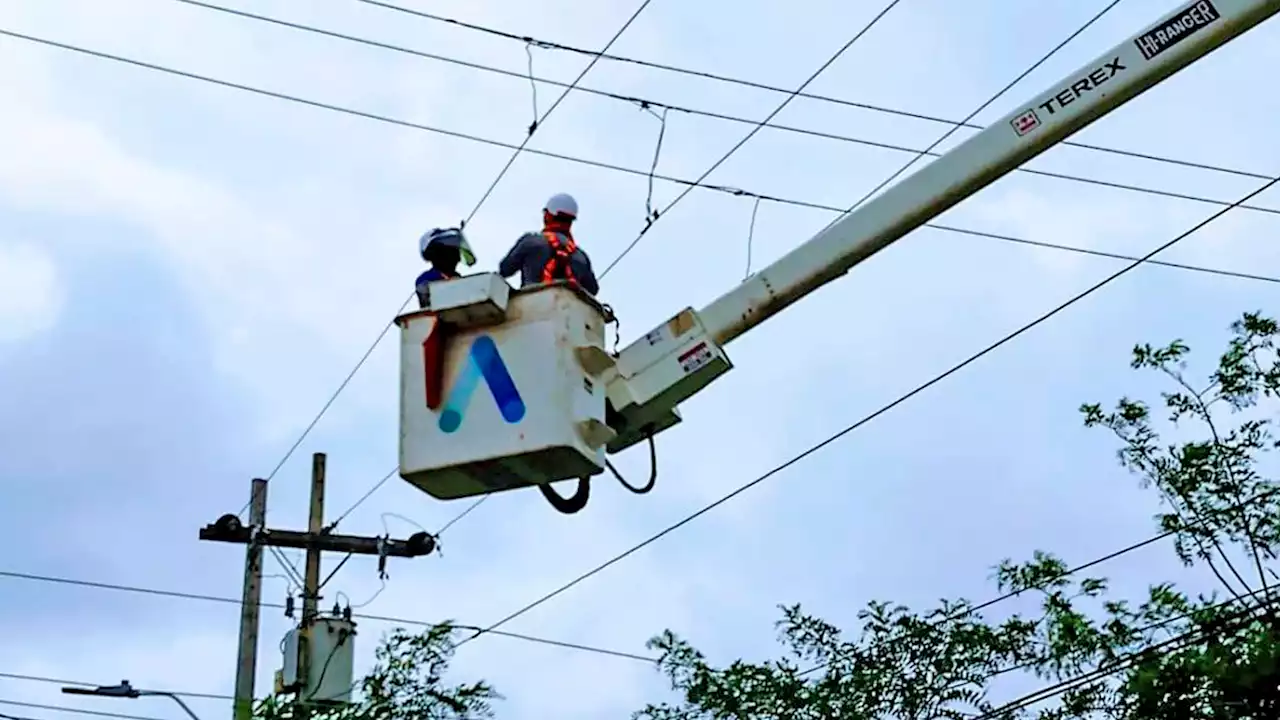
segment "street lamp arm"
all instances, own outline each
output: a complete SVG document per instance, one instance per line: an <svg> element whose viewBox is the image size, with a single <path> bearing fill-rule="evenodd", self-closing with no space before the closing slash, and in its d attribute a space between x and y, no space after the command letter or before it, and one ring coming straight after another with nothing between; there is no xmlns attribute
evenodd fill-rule
<svg viewBox="0 0 1280 720"><path fill-rule="evenodd" d="M171 692L161 691L147 691L138 691L138 696L162 696L170 698L179 705L192 720L201 720L183 700L177 695Z"/></svg>
<svg viewBox="0 0 1280 720"><path fill-rule="evenodd" d="M61 689L63 694L86 695L122 698L136 698L146 696L163 696L174 700L192 720L201 720L179 696L172 692L152 690L140 690L133 687L128 681L124 679L119 685L111 686L101 686L94 688L76 687L68 686Z"/></svg>

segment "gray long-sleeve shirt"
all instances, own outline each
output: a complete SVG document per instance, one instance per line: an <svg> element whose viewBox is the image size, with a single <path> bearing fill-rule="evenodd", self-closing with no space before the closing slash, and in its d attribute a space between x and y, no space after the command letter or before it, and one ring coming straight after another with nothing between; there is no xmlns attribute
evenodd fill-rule
<svg viewBox="0 0 1280 720"><path fill-rule="evenodd" d="M521 287L541 283L543 270L546 265L553 257L554 253L546 238L540 233L527 233L520 237L509 253L499 262L498 272L504 277L510 277L518 273L521 275ZM584 290L593 296L599 292L598 281L594 273L588 256L579 246L569 258L569 265L575 279Z"/></svg>

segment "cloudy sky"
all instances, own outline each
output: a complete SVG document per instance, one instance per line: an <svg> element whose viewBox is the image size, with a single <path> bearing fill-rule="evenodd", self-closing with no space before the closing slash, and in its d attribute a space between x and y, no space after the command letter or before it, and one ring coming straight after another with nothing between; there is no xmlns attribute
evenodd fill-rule
<svg viewBox="0 0 1280 720"><path fill-rule="evenodd" d="M199 527L246 504L250 478L269 473L404 300L420 267L415 241L424 229L468 216L512 151L423 129L429 127L515 145L562 91L551 83L531 89L524 43L351 0L228 2L266 15L508 71L508 76L263 23L169 0L3 0L0 28L421 126L415 128L237 90L0 36L0 456L2 571L223 597L238 597L242 549L197 541ZM1154 266L1139 268L1026 335L776 476L503 627L509 631L637 654L664 627L688 636L718 662L773 654L776 604L797 602L846 627L871 598L924 606L943 596L989 597L991 565L1042 547L1080 563L1151 534L1156 500L1115 464L1113 440L1079 425L1080 402L1155 393L1161 386L1126 367L1132 343L1183 338L1208 356L1241 310L1273 307L1274 283ZM493 622L668 526L881 406L1116 270L1121 261L924 228L731 346L736 371L684 407L685 425L659 438L659 487L643 498L602 481L585 513L561 517L532 490L494 497L443 535L441 556L392 563L386 589L358 612L423 621ZM1280 149L1266 128L1280 105L1260 80L1280 59L1280 25L1266 24L1074 137L1075 141L1244 172L1234 174L1063 146L1030 163L1034 169L1159 190L1163 195L1016 172L937 220L940 225L1116 253L1143 254L1219 209L1172 193L1232 202L1280 170ZM921 150L950 129L942 120L960 121L1100 10L1102 0L903 0L808 88L811 93L899 112L800 98L774 119L779 125ZM235 672L235 605L0 576L0 672L227 695ZM633 174L524 153L467 226L483 265L491 267L554 191L575 193L583 210L577 237L603 269L642 229L659 119L629 102L575 91L545 120L530 148L635 169ZM602 297L619 311L625 343L685 306L699 307L826 225L830 211L763 201L734 195L698 188L667 213L605 278ZM616 54L789 88L799 84L884 7L883 2L652 2L612 48ZM489 678L505 696L504 718L618 718L669 691L647 662L490 635L459 649L456 679ZM270 484L270 524L304 527L310 453L328 452L330 518L351 506L395 464L397 381L393 341L377 350ZM766 127L709 178L709 183L826 206L847 207L913 157L909 152ZM635 11L637 0L395 0L403 5L541 40L599 49ZM587 74L584 87L758 122L784 95L605 59ZM1235 210L1161 256L1170 262L1280 276L1274 211ZM1167 0L1125 0L973 121L986 125L1175 5ZM751 124L669 111L657 173L694 180L751 130ZM394 477L342 521L343 531L373 534L437 530L468 505L435 501ZM61 697L55 684L0 678L0 700L176 718L174 705ZM1106 567L1125 594L1182 574L1165 546L1126 556ZM365 604L381 587L372 559L347 562L324 600ZM533 47L535 75L571 82L591 58ZM288 619L264 611L258 689L267 690ZM362 621L358 659L363 667L387 621ZM271 557L264 601L282 603L290 586ZM84 716L9 704L0 711L48 720ZM651 203L665 207L684 187L658 179ZM226 714L224 700L191 699L204 719ZM648 469L639 448L618 460L634 476ZM1280 197L1265 192L1250 204L1280 208Z"/></svg>

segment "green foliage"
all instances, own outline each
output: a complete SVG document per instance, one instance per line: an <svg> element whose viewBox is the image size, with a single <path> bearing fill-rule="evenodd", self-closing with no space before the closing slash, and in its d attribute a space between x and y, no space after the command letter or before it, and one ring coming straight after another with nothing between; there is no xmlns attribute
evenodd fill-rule
<svg viewBox="0 0 1280 720"><path fill-rule="evenodd" d="M1035 613L992 618L965 599L944 600L933 610L918 612L890 603L872 602L858 615L859 631L852 637L795 606L785 607L778 626L783 658L759 663L737 661L718 669L688 642L668 631L649 641L661 653L657 668L669 679L678 701L649 705L634 715L637 720L822 720L889 718L900 720L1036 718L1040 720L1274 720L1280 717L1280 625L1267 579L1280 580L1271 567L1280 538L1280 495L1261 467L1276 446L1264 405L1280 394L1279 324L1252 312L1231 325L1232 339L1202 387L1187 379L1188 346L1179 340L1162 347L1136 346L1131 367L1159 372L1173 387L1160 395L1173 441L1163 440L1148 404L1123 397L1109 413L1096 403L1082 406L1085 426L1107 428L1120 440L1119 461L1159 494L1168 511L1158 517L1159 528L1173 537L1175 551L1185 564L1206 563L1234 597L1190 596L1167 583L1155 584L1141 599L1112 598L1105 577L1081 577L1054 555L1037 551L1027 563L1000 562L994 578L1000 591L1040 598ZM1003 676L1028 678L1051 689L1019 700L993 703ZM1253 561L1243 571L1230 561L1232 550L1243 548Z"/></svg>
<svg viewBox="0 0 1280 720"><path fill-rule="evenodd" d="M785 653L779 659L756 663L739 660L719 669L687 641L668 630L648 643L661 653L657 665L677 695L675 702L651 704L633 715L636 720L1166 720L1277 720L1280 716L1280 620L1271 583L1280 581L1273 568L1280 541L1280 491L1263 469L1280 443L1272 436L1270 410L1280 395L1279 323L1252 312L1231 325L1232 338L1204 383L1188 379L1189 346L1182 342L1134 347L1132 368L1157 372L1172 388L1162 393L1158 414L1145 402L1122 397L1111 411L1094 402L1080 407L1086 427L1106 428L1119 440L1118 461L1158 494L1166 509L1156 520L1184 564L1208 566L1229 595L1190 596L1169 583L1156 583L1140 598L1113 598L1106 578L1080 575L1052 553L1037 551L1025 562L1001 561L994 570L999 592L1036 599L1033 612L996 615L1004 605L943 598L935 608L919 612L893 603L871 602L857 615L858 631L847 635L834 625L805 613L799 605L784 606L776 628ZM452 625L440 625L418 635L399 629L384 639L352 706L311 712L311 720L478 720L494 717L492 703L501 697L485 683L449 685L444 677L454 650ZM256 720L293 720L299 715L296 697L273 697L259 704ZM1043 690L1013 699L1004 679L1030 681Z"/></svg>
<svg viewBox="0 0 1280 720"><path fill-rule="evenodd" d="M422 634L412 634L398 628L378 649L375 668L363 681L364 704L371 710L361 720L398 720L405 718L428 720L462 720L492 717L491 701L500 697L484 682L446 687L442 676L453 653L452 626L437 626Z"/></svg>
<svg viewBox="0 0 1280 720"><path fill-rule="evenodd" d="M698 718L806 719L872 717L961 717L948 712L957 703L982 704L982 681L1005 664L1026 661L1023 651L1036 628L1016 617L994 627L972 617L967 602L946 602L927 614L911 613L906 607L873 602L858 615L863 624L860 638L846 641L836 627L803 613L799 606L785 607L777 629L789 652L785 659L758 664L739 661L722 670L711 669L698 651L669 632L650 641L650 647L661 651L660 667L684 698L682 705L651 705L636 715L647 720L682 720Z"/></svg>
<svg viewBox="0 0 1280 720"><path fill-rule="evenodd" d="M312 720L480 720L493 717L492 701L502 698L488 684L481 682L447 686L444 676L454 652L453 634L456 630L451 624L439 624L419 634L397 629L384 638L376 651L374 668L360 681L356 700L350 705L334 709L315 708L311 714ZM293 720L299 717L297 695L267 697L255 710L255 720Z"/></svg>
<svg viewBox="0 0 1280 720"><path fill-rule="evenodd" d="M1244 624L1229 621L1226 610L1216 609L1199 612L1196 623L1208 630L1203 641L1189 644L1175 652L1152 654L1131 669L1116 695L1124 699L1125 717L1134 720L1165 720L1178 717L1197 718L1266 720L1280 717L1280 621L1273 610Z"/></svg>
<svg viewBox="0 0 1280 720"><path fill-rule="evenodd" d="M1157 370L1173 381L1176 389L1161 394L1169 422L1184 434L1192 423L1203 435L1191 440L1163 445L1160 434L1153 427L1149 405L1123 397L1112 412L1104 413L1099 403L1081 406L1086 425L1108 428L1123 442L1118 454L1121 463L1142 478L1144 484L1156 487L1171 511L1158 517L1163 530L1177 533L1176 548L1183 562L1204 561L1222 578L1214 558L1214 549L1220 556L1223 544L1244 544L1250 548L1257 571L1262 574L1262 559L1275 560L1275 548L1280 539L1280 494L1258 469L1265 455L1278 447L1270 431L1271 419L1258 412L1261 400L1275 400L1280 392L1280 363L1274 346L1280 329L1275 321L1249 312L1231 326L1233 338L1201 390L1185 377L1187 346L1179 340L1160 348L1140 344L1134 349L1132 367ZM1235 582L1248 585L1239 572L1230 567ZM1215 409L1227 408L1227 418Z"/></svg>

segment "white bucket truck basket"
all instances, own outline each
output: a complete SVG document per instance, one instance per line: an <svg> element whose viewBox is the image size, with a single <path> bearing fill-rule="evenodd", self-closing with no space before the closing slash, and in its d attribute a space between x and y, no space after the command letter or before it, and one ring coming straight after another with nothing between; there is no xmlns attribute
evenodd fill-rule
<svg viewBox="0 0 1280 720"><path fill-rule="evenodd" d="M429 284L428 306L395 319L401 330L399 471L402 478L438 499L453 499L595 475L605 468L605 444L616 435L605 423L606 387L601 375L615 366L605 347L605 325L612 319L604 308L584 292L563 282L514 290L498 275L487 273Z"/></svg>

